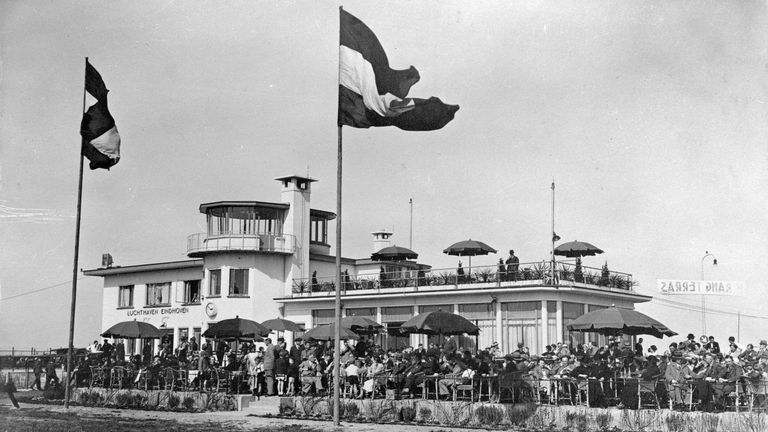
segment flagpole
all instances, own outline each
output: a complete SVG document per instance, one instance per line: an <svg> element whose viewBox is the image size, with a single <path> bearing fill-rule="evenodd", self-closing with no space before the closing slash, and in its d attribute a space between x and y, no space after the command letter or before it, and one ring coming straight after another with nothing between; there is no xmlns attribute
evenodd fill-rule
<svg viewBox="0 0 768 432"><path fill-rule="evenodd" d="M79 250L79 244L81 217L82 192L84 159L81 141L78 187L75 239L74 248L73 271L69 332L68 339L67 364L67 370L65 388L65 408L69 409L70 391L70 385L72 374L73 346L75 319L78 268ZM84 79L83 94L83 106L82 111L85 112L86 98L85 81ZM83 76L87 76L87 69L88 57L85 57L85 64L86 70Z"/></svg>
<svg viewBox="0 0 768 432"><path fill-rule="evenodd" d="M555 230L554 226L555 222L555 184L554 179L551 184L552 196L551 230L551 283L555 286L555 265L556 265L554 252L555 246Z"/></svg>
<svg viewBox="0 0 768 432"><path fill-rule="evenodd" d="M342 282L341 264L342 202L342 127L340 123L337 127L337 183L336 254L335 258L336 266L335 301L334 312L334 332L333 389L333 422L336 427L340 426L340 358L341 334L340 330L341 312L341 305L340 294ZM339 56L338 81L340 84L341 60L341 23L340 21L339 38ZM339 8L340 14L343 9L341 5Z"/></svg>

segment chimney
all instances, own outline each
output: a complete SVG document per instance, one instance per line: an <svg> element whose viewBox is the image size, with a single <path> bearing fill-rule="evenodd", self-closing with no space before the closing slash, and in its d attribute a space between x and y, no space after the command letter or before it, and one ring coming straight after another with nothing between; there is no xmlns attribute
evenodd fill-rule
<svg viewBox="0 0 768 432"><path fill-rule="evenodd" d="M374 237L373 244L373 253L377 252L386 247L391 246L389 238L394 234L392 232L385 229L380 230L371 233Z"/></svg>

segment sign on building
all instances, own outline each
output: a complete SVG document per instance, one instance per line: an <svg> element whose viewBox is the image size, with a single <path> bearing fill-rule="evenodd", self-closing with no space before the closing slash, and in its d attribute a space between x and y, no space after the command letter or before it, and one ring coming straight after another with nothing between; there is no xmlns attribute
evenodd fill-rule
<svg viewBox="0 0 768 432"><path fill-rule="evenodd" d="M745 283L740 281L718 281L696 280L681 280L657 279L657 286L660 294L669 295L684 295L688 294L699 295L723 295L727 296L734 295L741 295L744 291L745 287Z"/></svg>

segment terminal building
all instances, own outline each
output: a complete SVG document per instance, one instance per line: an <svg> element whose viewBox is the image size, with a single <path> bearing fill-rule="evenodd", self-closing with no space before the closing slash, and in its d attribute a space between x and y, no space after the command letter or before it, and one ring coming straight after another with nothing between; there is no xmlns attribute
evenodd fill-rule
<svg viewBox="0 0 768 432"><path fill-rule="evenodd" d="M118 322L136 319L156 325L176 347L180 340L192 337L201 342L201 335L211 323L238 316L260 322L277 317L292 320L307 329L333 321L336 277L335 260L328 237L329 223L337 217L333 212L310 208L313 179L294 175L275 179L280 183L280 201L223 201L200 204L199 210L205 217L206 232L191 234L187 239L186 251L188 260L113 267L107 260L101 268L83 271L85 275L103 277L102 332ZM385 350L431 341L420 335L402 336L398 330L399 325L416 314L437 310L455 312L474 322L481 330L479 336L461 337L460 344L467 349L485 348L498 341L504 352L512 352L520 341L534 353L543 352L545 345L561 342L576 344L584 341L585 335L567 331L567 324L584 313L610 306L633 308L636 303L649 301L651 297L635 292L631 274L600 269L576 268L572 260L552 263L548 260L520 264L517 274L508 274L503 266L466 268L463 276L455 269L434 269L413 259L378 261L370 257L342 259L342 316L366 316L384 325L384 331L375 337ZM372 231L373 253L391 245L392 231ZM156 350L159 340L128 341L125 353L141 353L144 348ZM587 334L588 339L602 344L602 336ZM302 333L284 332L288 342Z"/></svg>

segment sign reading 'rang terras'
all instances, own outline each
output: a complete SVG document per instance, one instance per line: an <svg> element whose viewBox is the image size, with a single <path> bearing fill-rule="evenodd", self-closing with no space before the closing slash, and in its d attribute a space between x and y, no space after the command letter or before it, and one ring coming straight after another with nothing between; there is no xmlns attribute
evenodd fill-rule
<svg viewBox="0 0 768 432"><path fill-rule="evenodd" d="M692 280L679 280L657 279L657 285L658 289L661 294L670 295L684 295L688 294L701 295L741 295L744 291L745 283L736 281L714 281Z"/></svg>

